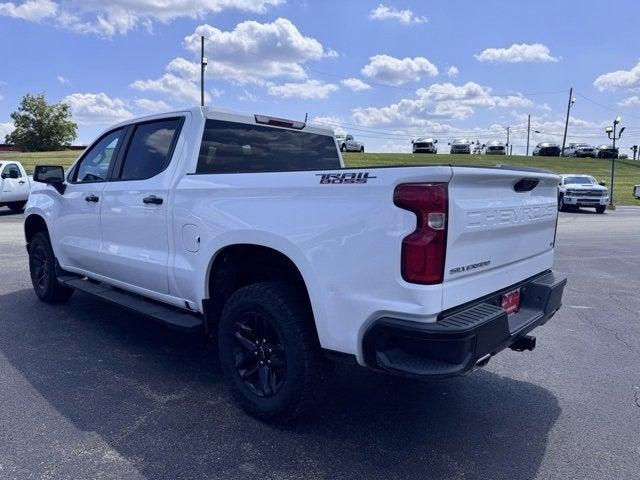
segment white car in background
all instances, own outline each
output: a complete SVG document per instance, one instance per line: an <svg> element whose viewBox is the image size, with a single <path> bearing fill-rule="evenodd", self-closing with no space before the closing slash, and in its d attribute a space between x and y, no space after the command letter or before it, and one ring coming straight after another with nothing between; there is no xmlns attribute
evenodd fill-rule
<svg viewBox="0 0 640 480"><path fill-rule="evenodd" d="M561 176L559 187L558 206L559 210L565 210L567 206L580 207L595 207L596 213L604 213L609 200L608 189L604 186L604 182L600 183L591 175L581 174L570 174Z"/></svg>
<svg viewBox="0 0 640 480"><path fill-rule="evenodd" d="M24 208L29 196L31 185L30 179L21 163L16 161L2 161L0 164L0 207L7 206L12 212L21 212Z"/></svg>
<svg viewBox="0 0 640 480"><path fill-rule="evenodd" d="M419 138L412 141L412 153L426 153L437 154L437 140L430 138Z"/></svg>
<svg viewBox="0 0 640 480"><path fill-rule="evenodd" d="M597 154L596 148L591 145L584 143L570 143L564 150L564 156L569 157L590 157L595 158Z"/></svg>
<svg viewBox="0 0 640 480"><path fill-rule="evenodd" d="M343 135L339 135L341 134L335 136L337 142L339 146L340 152L359 152L364 153L364 147L363 143L356 141L353 136L349 134Z"/></svg>

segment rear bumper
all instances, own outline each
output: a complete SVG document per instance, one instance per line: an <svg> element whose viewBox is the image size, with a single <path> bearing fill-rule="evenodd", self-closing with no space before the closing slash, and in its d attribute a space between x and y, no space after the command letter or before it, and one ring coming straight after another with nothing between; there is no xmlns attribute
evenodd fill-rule
<svg viewBox="0 0 640 480"><path fill-rule="evenodd" d="M421 323L391 318L382 318L372 324L364 335L363 346L365 361L370 367L401 375L428 378L441 378L459 375L473 369L507 347L518 349L526 340L526 334L549 320L560 307L566 278L549 271L526 281L495 293L483 299L442 314L439 320L433 323ZM510 316L499 306L502 293L521 287L520 311Z"/></svg>

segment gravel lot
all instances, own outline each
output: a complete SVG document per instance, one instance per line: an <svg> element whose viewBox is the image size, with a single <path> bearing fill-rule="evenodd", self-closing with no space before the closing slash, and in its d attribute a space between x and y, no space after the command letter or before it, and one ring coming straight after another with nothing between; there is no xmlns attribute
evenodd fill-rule
<svg viewBox="0 0 640 480"><path fill-rule="evenodd" d="M640 463L640 208L624 207L600 216L589 211L561 214L555 270L569 274L563 309L545 326L535 331L539 345L533 353L503 352L484 369L466 377L438 383L423 383L376 374L361 368L339 366L328 399L315 418L284 428L261 424L238 411L228 400L212 348L201 338L175 332L80 293L66 305L54 307L38 302L31 290L22 235L22 217L0 208L0 479L56 478L181 479L243 478L466 479L511 479L638 478Z"/></svg>

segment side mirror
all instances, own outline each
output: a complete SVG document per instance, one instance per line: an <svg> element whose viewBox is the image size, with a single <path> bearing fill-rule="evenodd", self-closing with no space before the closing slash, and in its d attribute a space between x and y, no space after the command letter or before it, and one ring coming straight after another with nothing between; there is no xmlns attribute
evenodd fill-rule
<svg viewBox="0 0 640 480"><path fill-rule="evenodd" d="M447 145L449 145L450 147L451 143L449 141Z"/></svg>
<svg viewBox="0 0 640 480"><path fill-rule="evenodd" d="M414 144L415 140L411 140L411 143Z"/></svg>
<svg viewBox="0 0 640 480"><path fill-rule="evenodd" d="M437 138L434 142L434 144L437 144L438 142Z"/></svg>
<svg viewBox="0 0 640 480"><path fill-rule="evenodd" d="M62 166L38 165L34 168L33 181L52 185L60 194L64 193L64 183L65 179L64 174L64 170Z"/></svg>
<svg viewBox="0 0 640 480"><path fill-rule="evenodd" d="M598 185L602 186L606 186L606 182L602 181L598 183L600 184Z"/></svg>

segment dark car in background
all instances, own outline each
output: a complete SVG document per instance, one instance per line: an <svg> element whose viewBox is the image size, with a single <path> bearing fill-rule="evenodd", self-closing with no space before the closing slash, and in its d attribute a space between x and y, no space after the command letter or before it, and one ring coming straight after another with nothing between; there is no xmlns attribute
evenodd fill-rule
<svg viewBox="0 0 640 480"><path fill-rule="evenodd" d="M533 156L556 156L554 157L560 156L561 149L558 144L548 142L544 142L536 145L533 151Z"/></svg>
<svg viewBox="0 0 640 480"><path fill-rule="evenodd" d="M611 145L604 144L597 147L597 151L596 158L618 158L619 154L619 150Z"/></svg>

